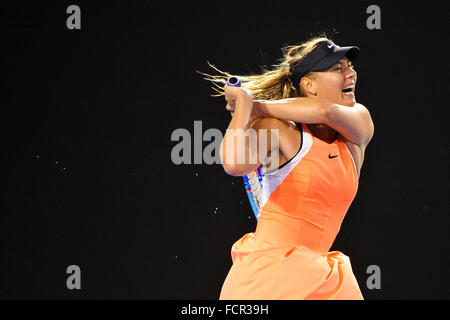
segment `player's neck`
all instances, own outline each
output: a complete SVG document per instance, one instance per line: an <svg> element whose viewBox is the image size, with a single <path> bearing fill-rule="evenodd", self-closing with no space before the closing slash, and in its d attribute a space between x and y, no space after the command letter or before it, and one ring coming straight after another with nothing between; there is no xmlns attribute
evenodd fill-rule
<svg viewBox="0 0 450 320"><path fill-rule="evenodd" d="M324 141L328 143L330 143L336 138L337 132L332 128L326 125L321 125L319 126L315 124L307 124L308 127L311 132L319 139Z"/></svg>

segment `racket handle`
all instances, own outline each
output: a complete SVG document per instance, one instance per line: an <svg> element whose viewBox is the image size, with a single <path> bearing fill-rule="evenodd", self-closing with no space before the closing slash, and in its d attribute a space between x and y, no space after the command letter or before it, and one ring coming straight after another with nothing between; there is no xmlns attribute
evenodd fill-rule
<svg viewBox="0 0 450 320"><path fill-rule="evenodd" d="M240 79L238 77L234 76L233 76L227 79L227 86L240 87L241 85Z"/></svg>
<svg viewBox="0 0 450 320"><path fill-rule="evenodd" d="M234 76L227 78L227 86L240 87L241 85L239 77ZM230 112L232 116L233 116L233 112Z"/></svg>

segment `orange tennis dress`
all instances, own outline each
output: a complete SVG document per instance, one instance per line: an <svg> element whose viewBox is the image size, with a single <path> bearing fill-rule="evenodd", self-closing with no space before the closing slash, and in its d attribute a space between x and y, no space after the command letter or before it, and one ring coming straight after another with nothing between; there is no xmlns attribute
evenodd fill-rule
<svg viewBox="0 0 450 320"><path fill-rule="evenodd" d="M220 299L260 299L283 300L306 299L363 299L348 256L338 251L329 251L340 229L341 224L356 194L358 187L358 179L355 162L340 134L331 144L321 140L314 136L305 124L297 124L302 135L302 142L299 151L293 158L278 169L264 174L262 195L260 201L261 208L255 232L246 234L233 245L231 252L233 263L221 290Z"/></svg>

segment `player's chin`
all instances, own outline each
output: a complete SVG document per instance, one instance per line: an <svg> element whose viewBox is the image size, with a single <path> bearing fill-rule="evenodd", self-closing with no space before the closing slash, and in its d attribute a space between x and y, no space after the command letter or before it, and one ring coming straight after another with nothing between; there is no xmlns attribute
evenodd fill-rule
<svg viewBox="0 0 450 320"><path fill-rule="evenodd" d="M356 103L356 98L354 92L350 92L352 93L342 93L341 97L342 105L349 106L354 106Z"/></svg>

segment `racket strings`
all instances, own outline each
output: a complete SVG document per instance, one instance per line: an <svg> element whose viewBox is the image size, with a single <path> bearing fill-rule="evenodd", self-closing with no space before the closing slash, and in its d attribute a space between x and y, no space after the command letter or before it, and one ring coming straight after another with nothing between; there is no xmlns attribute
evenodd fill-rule
<svg viewBox="0 0 450 320"><path fill-rule="evenodd" d="M260 208L260 206L262 194L262 189L260 180L258 176L255 172L251 172L253 173L247 175L248 181L249 182L254 200L255 206L256 204L258 211Z"/></svg>

